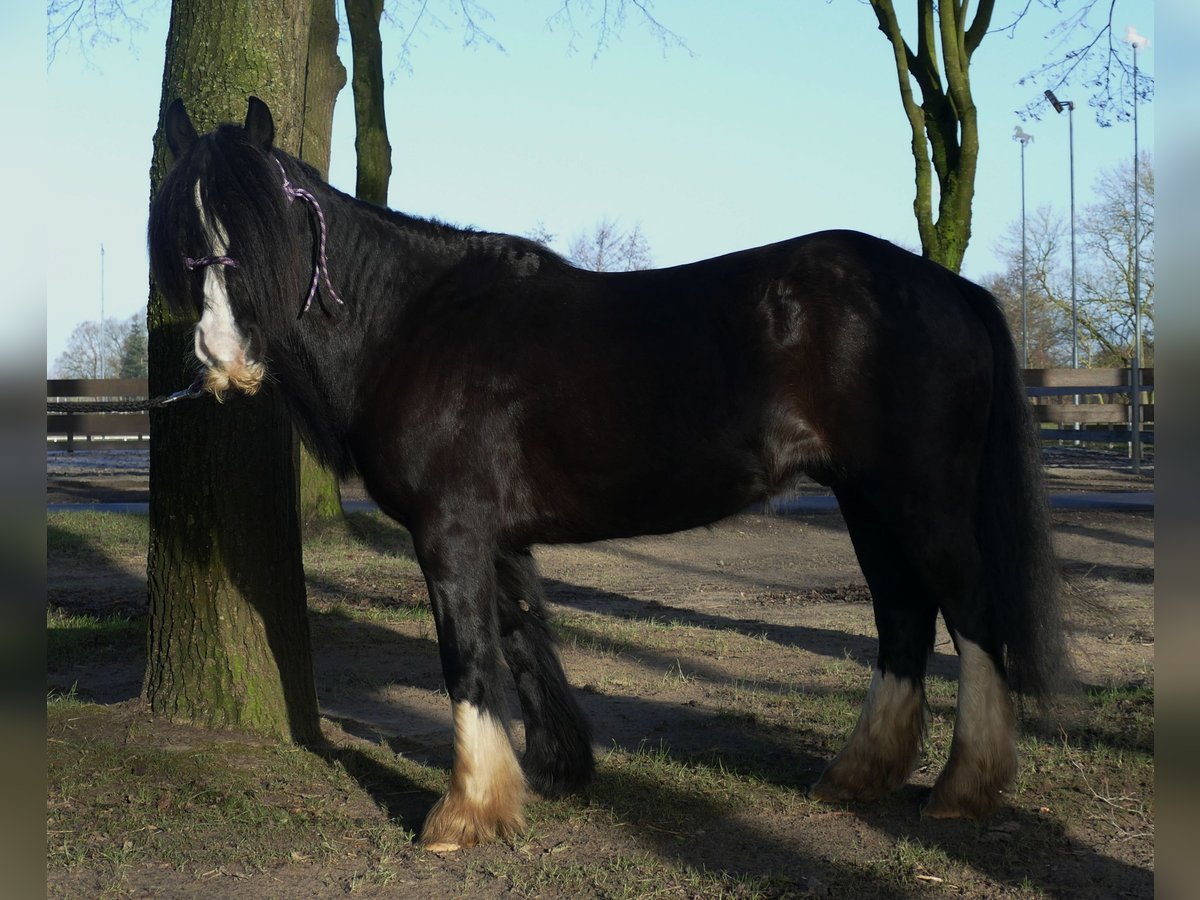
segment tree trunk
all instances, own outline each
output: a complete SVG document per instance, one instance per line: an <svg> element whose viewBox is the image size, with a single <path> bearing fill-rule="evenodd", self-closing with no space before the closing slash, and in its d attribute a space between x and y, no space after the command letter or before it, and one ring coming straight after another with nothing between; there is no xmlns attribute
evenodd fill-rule
<svg viewBox="0 0 1200 900"><path fill-rule="evenodd" d="M903 108L909 122L915 170L914 212L924 255L956 273L960 268L971 234L972 207L978 154L977 114L970 88L969 69L971 57L988 30L995 0L981 0L969 26L966 21L967 4L956 0L934 4L933 0L917 0L916 50L903 36L892 0L870 0L879 28L891 44ZM932 191L934 175L940 188L936 220L934 216ZM921 91L920 103L913 94L913 81Z"/></svg>
<svg viewBox="0 0 1200 900"><path fill-rule="evenodd" d="M320 738L298 523L297 445L277 392L268 380L258 397L235 396L220 405L208 398L152 411L150 535L148 570L150 625L144 696L156 713L213 727L237 726L308 743ZM176 97L182 98L201 133L221 121L242 121L249 94L263 98L272 108L279 146L296 151L301 139L312 0L175 0L171 11L160 112ZM149 307L149 389L157 395L187 385L195 372L191 349L193 322L173 318L159 292L152 290ZM156 190L170 163L159 129L152 168L152 190Z"/></svg>
<svg viewBox="0 0 1200 900"><path fill-rule="evenodd" d="M312 23L308 47L308 62L305 74L305 110L299 156L319 171L323 179L327 178L331 152L332 125L336 98L346 82L346 71L337 54L338 28L334 0L313 0ZM341 521L343 517L339 482L335 473L323 467L301 445L300 452L300 511L302 527L306 530L317 524Z"/></svg>
<svg viewBox="0 0 1200 900"><path fill-rule="evenodd" d="M382 61L382 47L379 29L384 0L344 0L352 43L353 69L352 87L355 107L357 168L356 197L380 205L386 205L391 169L391 148L388 137L384 105L384 83Z"/></svg>

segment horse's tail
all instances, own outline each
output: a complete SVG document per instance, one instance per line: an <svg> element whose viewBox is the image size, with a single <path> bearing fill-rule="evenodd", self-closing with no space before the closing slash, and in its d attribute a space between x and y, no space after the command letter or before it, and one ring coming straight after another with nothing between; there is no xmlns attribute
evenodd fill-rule
<svg viewBox="0 0 1200 900"><path fill-rule="evenodd" d="M1067 657L1064 600L1056 558L1052 548L1048 508L1043 482L1040 446L1020 375L1013 339L996 299L984 289L970 283L965 292L989 333L994 363L992 393L980 479L976 525L991 620L1004 655L1003 663L1010 688L1020 695L1042 702L1060 689L1069 670Z"/></svg>

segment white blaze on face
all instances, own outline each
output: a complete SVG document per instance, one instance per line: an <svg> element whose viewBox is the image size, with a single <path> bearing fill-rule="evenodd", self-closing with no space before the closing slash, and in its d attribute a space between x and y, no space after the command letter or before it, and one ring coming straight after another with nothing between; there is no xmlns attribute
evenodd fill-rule
<svg viewBox="0 0 1200 900"><path fill-rule="evenodd" d="M204 309L194 335L194 353L208 369L207 383L210 390L219 397L230 385L252 394L259 388L263 373L262 365L250 357L249 341L242 335L234 319L227 291L225 265L214 264L203 267ZM196 182L194 196L201 223L209 245L209 253L214 256L226 256L228 251L228 235L222 224L205 210L201 201L200 184Z"/></svg>

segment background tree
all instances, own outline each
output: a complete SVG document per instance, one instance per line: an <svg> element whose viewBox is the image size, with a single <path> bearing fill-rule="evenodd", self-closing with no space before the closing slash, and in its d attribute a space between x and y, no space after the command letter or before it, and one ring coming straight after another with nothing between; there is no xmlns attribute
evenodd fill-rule
<svg viewBox="0 0 1200 900"><path fill-rule="evenodd" d="M1084 207L1079 224L1076 292L1080 359L1085 366L1130 366L1133 356L1134 322L1132 161L1102 172L1094 187L1096 201ZM1067 225L1049 206L1041 206L1027 221L1026 277L1029 318L1029 365L1033 367L1069 365L1071 354L1071 295ZM1139 167L1140 189L1139 259L1140 295L1143 324L1143 365L1153 365L1154 309L1154 169L1150 155L1143 155ZM991 276L985 283L1001 301L1015 336L1021 340L1021 255L1020 220L1013 222L997 249L1007 262L1005 273Z"/></svg>
<svg viewBox="0 0 1200 900"><path fill-rule="evenodd" d="M1098 201L1084 208L1079 227L1080 241L1087 260L1079 279L1078 290L1096 347L1093 353L1093 365L1128 366L1133 360L1135 286L1134 281L1134 254L1138 259L1143 336L1142 365L1153 366L1155 278L1154 229L1155 183L1153 161L1149 154L1142 154L1139 163L1139 185L1138 244L1134 246L1133 169L1132 159L1101 172L1093 188Z"/></svg>
<svg viewBox="0 0 1200 900"><path fill-rule="evenodd" d="M87 321L77 325L70 337L66 348L56 361L54 367L55 376L61 378L145 378L147 374L146 318L143 310L124 321L106 319L102 327L99 321Z"/></svg>
<svg viewBox="0 0 1200 900"><path fill-rule="evenodd" d="M1029 368L1044 368L1070 365L1071 356L1071 328L1069 270L1063 267L1063 246L1069 246L1066 226L1050 205L1041 205L1026 219L1025 308L1023 315L1022 286L1021 221L1011 223L996 249L1005 260L1006 267L1003 273L986 278L983 283L1001 302L1012 333L1019 346L1026 346Z"/></svg>
<svg viewBox="0 0 1200 900"><path fill-rule="evenodd" d="M146 326L146 313L144 309L130 317L126 324L126 331L121 343L120 355L117 364L116 376L122 378L146 378L148 374L148 336Z"/></svg>
<svg viewBox="0 0 1200 900"><path fill-rule="evenodd" d="M135 50L136 35L145 29L140 19L141 7L155 0L47 0L47 61L52 64L63 41L75 40L85 52L90 47L124 42Z"/></svg>
<svg viewBox="0 0 1200 900"><path fill-rule="evenodd" d="M115 369L119 352L119 342L114 343L112 327L104 328L99 321L87 321L76 326L69 338L67 347L54 364L55 377L93 379L102 377L102 373L111 373Z"/></svg>
<svg viewBox="0 0 1200 900"><path fill-rule="evenodd" d="M1089 89L1088 103L1101 127L1111 125L1113 121L1128 121L1132 116L1133 101L1132 64L1129 47L1115 31L1114 24L1119 2L1114 0L1038 0L1042 6L1054 9L1060 16L1048 37L1053 37L1062 51L1018 81L1031 86L1031 100L1018 114L1023 118L1039 119L1048 111L1042 93L1047 87L1055 92L1073 82L1082 84ZM1153 100L1155 80L1143 70L1138 70L1137 101L1144 103ZM1024 15L1019 13L1004 30L1011 33ZM1096 19L1097 8L1101 15Z"/></svg>
<svg viewBox="0 0 1200 900"><path fill-rule="evenodd" d="M577 266L595 271L627 271L647 269L653 264L648 242L637 225L628 230L622 230L616 220L601 218L595 224L590 232L581 232L571 241L567 255Z"/></svg>
<svg viewBox="0 0 1200 900"><path fill-rule="evenodd" d="M308 742L319 737L298 523L297 445L276 388L268 382L260 395L169 407L152 412L150 536L148 575L150 625L145 695L154 712L211 726L240 726ZM160 115L174 98L182 98L201 133L223 121L241 121L249 94L263 98L273 110L279 147L298 153L306 125L306 78L313 34L314 0L174 0L168 33ZM191 381L191 321L174 317L156 290L150 300L150 390L157 395ZM158 187L170 162L159 128L152 167L152 191Z"/></svg>

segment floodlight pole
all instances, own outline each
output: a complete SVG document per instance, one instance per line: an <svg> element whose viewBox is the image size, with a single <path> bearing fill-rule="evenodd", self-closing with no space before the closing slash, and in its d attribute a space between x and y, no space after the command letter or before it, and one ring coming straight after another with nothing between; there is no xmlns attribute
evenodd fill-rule
<svg viewBox="0 0 1200 900"><path fill-rule="evenodd" d="M1078 369L1078 317L1076 279L1076 218L1073 114L1075 106L1072 100L1067 102L1069 129L1069 172L1070 194L1070 259L1071 275L1072 369ZM1079 406L1080 398L1077 393L1073 398L1074 405ZM1080 424L1077 420L1073 425L1076 431L1080 430ZM1077 447L1080 442L1075 441Z"/></svg>
<svg viewBox="0 0 1200 900"><path fill-rule="evenodd" d="M1022 338L1022 368L1028 368L1028 314L1027 291L1027 260L1026 215L1025 167L1025 147L1032 137L1020 130L1013 138L1020 143L1021 165L1021 219L1022 223L1021 278Z"/></svg>
<svg viewBox="0 0 1200 900"><path fill-rule="evenodd" d="M1074 101L1060 101L1050 89L1043 93L1057 113L1068 112L1069 130L1069 169L1070 203L1071 299L1072 321L1072 368L1078 368L1078 326L1076 280L1075 180L1073 114L1075 107Z"/></svg>
<svg viewBox="0 0 1200 900"><path fill-rule="evenodd" d="M1141 349L1140 282L1140 231L1138 117L1138 77L1137 55L1140 45L1137 41L1130 41L1133 60L1133 122L1134 144L1133 179L1133 267L1134 299L1134 332L1133 365L1130 378L1131 396L1131 409L1130 414L1132 445L1132 470L1135 475L1140 474L1142 449L1140 435Z"/></svg>
<svg viewBox="0 0 1200 900"><path fill-rule="evenodd" d="M104 265L105 251L103 243L100 243L100 325L99 334L100 378L104 378L106 374L105 367L105 285L105 269Z"/></svg>

